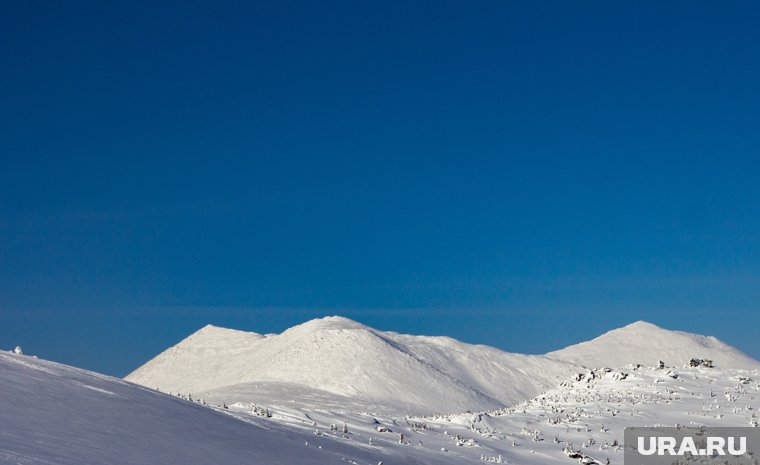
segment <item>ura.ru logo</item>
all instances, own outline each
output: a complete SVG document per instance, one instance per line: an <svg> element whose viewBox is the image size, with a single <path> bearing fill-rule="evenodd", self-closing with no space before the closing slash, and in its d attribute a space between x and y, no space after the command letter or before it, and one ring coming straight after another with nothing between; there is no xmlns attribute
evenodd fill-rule
<svg viewBox="0 0 760 465"><path fill-rule="evenodd" d="M732 436L727 437L713 436L705 437L698 446L693 437L687 436L678 441L675 437L663 436L640 437L638 439L637 450L642 455L678 455L682 456L688 454L695 456L722 456L726 455L739 456L743 455L747 452L746 437L740 436L736 437Z"/></svg>

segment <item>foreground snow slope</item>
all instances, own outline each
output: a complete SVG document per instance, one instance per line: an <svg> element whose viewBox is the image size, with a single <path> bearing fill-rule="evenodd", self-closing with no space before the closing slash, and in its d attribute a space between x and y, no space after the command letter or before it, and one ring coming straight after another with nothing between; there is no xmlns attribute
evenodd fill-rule
<svg viewBox="0 0 760 465"><path fill-rule="evenodd" d="M345 318L329 317L306 322L279 334L266 335L207 326L162 353L128 376L128 380L167 392L180 392L206 397L218 403L289 401L302 405L354 406L359 403L366 411L422 413L496 409L526 400L556 385L571 374L581 370L580 365L594 367L620 367L629 363L656 364L659 359L676 366L685 365L691 357L711 358L719 368L760 368L758 362L714 338L667 330L642 322L612 331L594 340L542 356L509 353L487 346L466 344L447 337L412 336L376 330Z"/></svg>
<svg viewBox="0 0 760 465"><path fill-rule="evenodd" d="M330 438L322 438L318 441L308 432L250 417L245 422L217 410L163 394L117 379L31 357L0 352L0 464L88 465L204 465L309 464L344 463L343 459L361 458L368 463L377 463L381 454L374 451L365 451ZM313 443L311 447L304 446L307 439Z"/></svg>
<svg viewBox="0 0 760 465"><path fill-rule="evenodd" d="M250 401L243 386L250 386L249 394L258 395L261 387L279 386L281 397L296 392L309 396L324 397L325 393L335 399L355 398L368 405L385 406L395 411L426 413L498 408L527 399L554 385L578 369L570 364L543 356L512 354L487 346L465 344L447 337L411 336L376 330L341 317L329 317L308 322L289 329L281 334L263 335L207 326L161 354L128 376L128 380L167 392L181 392L220 398L220 392L235 392L243 396L225 398L225 402Z"/></svg>

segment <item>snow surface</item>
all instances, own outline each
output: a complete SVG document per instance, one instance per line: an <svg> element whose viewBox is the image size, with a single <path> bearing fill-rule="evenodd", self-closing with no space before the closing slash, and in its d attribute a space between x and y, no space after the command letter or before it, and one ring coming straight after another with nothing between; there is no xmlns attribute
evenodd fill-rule
<svg viewBox="0 0 760 465"><path fill-rule="evenodd" d="M760 363L732 347L711 336L704 336L678 331L671 331L643 321L639 321L609 332L592 340L546 354L550 357L592 367L620 367L633 363L648 365L656 365L660 360L669 365L679 366L688 362L690 358L699 358L712 360L717 367L734 368L760 369Z"/></svg>
<svg viewBox="0 0 760 465"><path fill-rule="evenodd" d="M383 413L434 413L502 408L528 399L556 385L584 367L621 367L630 363L654 365L660 360L680 367L694 357L712 359L718 367L739 368L760 368L760 363L714 338L667 330L648 323L638 322L606 334L596 339L542 356L508 353L489 346L466 344L447 337L414 336L376 330L343 317L329 317L310 321L277 334L265 335L207 326L156 357L128 376L127 380L168 392L190 394L228 403L242 402L267 403L286 400L303 405L345 405L352 409L357 402L367 410Z"/></svg>
<svg viewBox="0 0 760 465"><path fill-rule="evenodd" d="M192 465L310 464L341 463L347 453L355 454L351 447L333 440L314 441L312 434L249 416L243 421L221 411L166 395L122 380L26 356L0 352L0 464L93 465L169 464ZM370 452L361 455L368 460L382 455ZM313 448L304 446L307 440L313 443ZM326 445L321 449L317 448L320 441Z"/></svg>
<svg viewBox="0 0 760 465"><path fill-rule="evenodd" d="M307 322L289 329L281 334L263 335L207 326L156 357L128 376L127 380L165 391L221 398L225 392L237 394L224 399L229 403L240 401L260 401L257 386L291 386L279 394L287 396L290 391L323 397L327 392L335 399L354 398L395 412L424 413L500 408L529 398L556 384L580 368L568 363L538 355L511 354L488 346L466 344L447 337L412 336L376 330L342 317L328 317ZM253 388L248 394L241 385Z"/></svg>
<svg viewBox="0 0 760 465"><path fill-rule="evenodd" d="M324 319L303 324L280 335L264 335L207 327L150 362L143 375L170 368L173 383L187 373L180 366L196 357L210 365L226 356L252 357L249 345L260 347L268 362L253 362L280 371L279 363L297 363L296 367L264 381L255 379L216 387L206 392L216 398L186 400L125 381L9 352L0 352L0 464L112 465L279 464L432 465L507 463L522 465L568 465L579 462L565 452L571 450L584 456L586 463L622 464L623 428L630 426L759 426L760 374L757 362L715 339L669 331L641 322L551 355L592 367L633 360L630 364L590 370L555 358L506 355L493 348L463 344L448 338L426 338L376 331L345 319ZM479 385L487 397L505 372L517 375L500 379L507 386L530 374L530 368L547 369L561 364L560 381L525 400L505 406L461 410L458 405L435 405L443 414L383 411L387 404L381 388L371 391L377 403L337 382L328 391L303 380L323 381L319 370L351 369L351 360L367 361L369 355L394 357L387 364L416 360L395 370L380 362L374 383L419 390L407 399L422 398L433 383L444 382L446 386ZM685 366L691 357L713 358L717 368ZM282 344L301 344L295 353L318 366L302 362ZM320 358L303 352L308 348L327 351L332 357ZM449 362L454 365L438 377L423 378ZM421 377L412 379L384 379L390 372ZM667 363L663 370L646 361L655 355ZM283 376L299 369L310 372L290 381ZM489 358L498 374L492 380L487 374ZM532 365L514 368L503 364L540 361ZM227 410L220 405L235 397L248 400L229 402ZM683 349L664 340L677 337ZM442 386L429 390L440 400ZM219 375L234 364L216 368ZM638 357L618 353L630 349ZM200 364L195 373L205 378ZM176 391L192 393L180 385ZM361 389L375 386L367 381Z"/></svg>
<svg viewBox="0 0 760 465"><path fill-rule="evenodd" d="M713 368L635 367L579 372L558 386L530 400L499 410L424 416L376 415L365 412L275 405L233 404L227 410L183 400L117 379L20 355L0 352L0 464L114 465L131 464L159 465L174 464L256 465L303 464L405 465L447 465L491 462L524 465L568 465L579 462L563 452L570 449L588 458L588 463L622 464L622 439L625 426L757 426L760 397L760 371Z"/></svg>

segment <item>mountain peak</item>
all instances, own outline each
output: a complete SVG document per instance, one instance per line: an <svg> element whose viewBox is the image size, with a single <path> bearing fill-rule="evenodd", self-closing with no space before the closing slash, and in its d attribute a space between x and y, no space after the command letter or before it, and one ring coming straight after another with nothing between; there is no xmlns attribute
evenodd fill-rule
<svg viewBox="0 0 760 465"><path fill-rule="evenodd" d="M329 330L349 330L362 329L366 330L371 328L345 317L334 315L313 319L290 328L281 334L307 333Z"/></svg>
<svg viewBox="0 0 760 465"><path fill-rule="evenodd" d="M218 329L223 329L225 328L215 326L211 324L207 324L195 332L209 332L214 331Z"/></svg>
<svg viewBox="0 0 760 465"><path fill-rule="evenodd" d="M692 358L706 358L714 361L717 366L728 368L759 368L760 363L731 346L722 342L715 337L669 330L648 322L640 320L622 327L612 330L596 338L547 354L547 356L584 365L619 367L634 363L653 366L661 360L670 366L682 366Z"/></svg>
<svg viewBox="0 0 760 465"><path fill-rule="evenodd" d="M347 327L354 328L358 327L365 328L367 327L360 323L346 317L341 316L337 315L331 315L320 318L317 318L309 321L303 324L319 322L319 323L333 327L343 328Z"/></svg>
<svg viewBox="0 0 760 465"><path fill-rule="evenodd" d="M664 329L652 323L642 320L638 320L623 327L619 328L620 330L627 329L641 330L642 329L654 329L661 330Z"/></svg>
<svg viewBox="0 0 760 465"><path fill-rule="evenodd" d="M620 335L625 335L629 337L632 335L641 334L657 334L670 333L671 331L649 322L643 320L639 320L618 328L611 330L601 336L609 334Z"/></svg>
<svg viewBox="0 0 760 465"><path fill-rule="evenodd" d="M242 337L251 337L249 336L261 337L261 335L255 332L245 331L228 328L207 324L189 336L185 341L200 339L220 339Z"/></svg>

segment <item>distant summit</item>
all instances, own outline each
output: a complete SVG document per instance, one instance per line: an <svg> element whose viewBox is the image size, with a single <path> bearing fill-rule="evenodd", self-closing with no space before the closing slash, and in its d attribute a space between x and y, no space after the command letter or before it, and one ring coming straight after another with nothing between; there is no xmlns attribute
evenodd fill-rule
<svg viewBox="0 0 760 465"><path fill-rule="evenodd" d="M636 363L653 366L662 361L669 366L683 366L689 363L692 358L709 359L718 367L755 369L760 368L760 363L735 348L724 343L712 336L705 336L679 331L672 331L644 321L638 321L608 332L590 341L584 342L547 354L551 357L590 367L621 367L628 364Z"/></svg>

